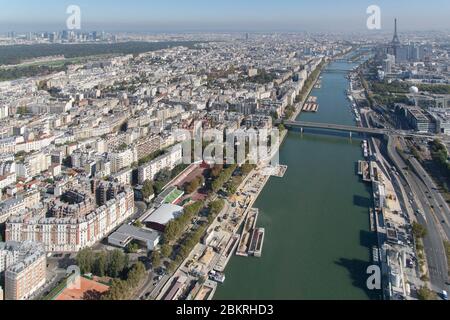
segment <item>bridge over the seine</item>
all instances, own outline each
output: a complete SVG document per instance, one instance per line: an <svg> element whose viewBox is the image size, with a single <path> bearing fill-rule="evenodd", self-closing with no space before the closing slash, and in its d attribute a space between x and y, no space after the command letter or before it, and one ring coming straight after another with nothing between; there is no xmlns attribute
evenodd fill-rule
<svg viewBox="0 0 450 320"><path fill-rule="evenodd" d="M374 136L381 136L389 134L389 131L384 129L369 128L352 126L334 124L322 123L311 122L299 121L283 121L283 125L287 128L299 129L302 130L306 128L318 129L336 131L352 133L361 133ZM278 120L277 123L281 123Z"/></svg>
<svg viewBox="0 0 450 320"><path fill-rule="evenodd" d="M283 123L286 128L297 129L303 130L307 128L314 129L318 129L331 131L346 132L350 134L354 133L358 133L365 134L372 136L391 136L408 137L426 139L436 139L437 137L446 142L450 143L450 141L447 136L437 136L433 134L420 133L408 131L400 130L393 130L372 128L351 126L334 124L322 123L299 121L283 121L277 120L275 124Z"/></svg>

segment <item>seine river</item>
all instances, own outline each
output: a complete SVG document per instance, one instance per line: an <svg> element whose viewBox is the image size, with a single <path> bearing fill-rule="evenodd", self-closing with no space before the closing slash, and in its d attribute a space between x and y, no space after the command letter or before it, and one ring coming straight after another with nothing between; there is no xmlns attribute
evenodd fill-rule
<svg viewBox="0 0 450 320"><path fill-rule="evenodd" d="M226 270L226 282L218 288L215 299L375 299L375 295L366 289L366 269L370 263L371 248L374 242L370 229L368 211L371 201L370 189L362 183L356 173L356 162L362 158L361 140L342 135L319 134L306 131L303 135L299 132L290 132L280 150L280 162L289 166L285 178L271 178L255 204L260 210L258 226L266 229L262 258L251 258L233 257ZM304 113L299 116L300 120L354 125L354 120L345 91L348 87L347 72L357 65L345 62L333 62L322 73L322 89L314 89L312 95L317 96L320 106L318 114Z"/></svg>

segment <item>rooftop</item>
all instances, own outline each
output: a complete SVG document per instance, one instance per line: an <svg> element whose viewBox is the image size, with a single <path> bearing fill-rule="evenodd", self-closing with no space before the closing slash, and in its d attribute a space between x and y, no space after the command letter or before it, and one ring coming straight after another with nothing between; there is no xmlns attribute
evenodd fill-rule
<svg viewBox="0 0 450 320"><path fill-rule="evenodd" d="M117 231L110 235L108 239L121 243L125 246L132 240L136 240L140 241L153 243L159 240L160 236L158 232L152 230L140 228L130 225L124 223Z"/></svg>
<svg viewBox="0 0 450 320"><path fill-rule="evenodd" d="M155 223L162 225L165 225L170 221L176 218L180 215L181 215L183 211L183 207L177 206L178 205L167 204L163 204L148 217L144 222Z"/></svg>

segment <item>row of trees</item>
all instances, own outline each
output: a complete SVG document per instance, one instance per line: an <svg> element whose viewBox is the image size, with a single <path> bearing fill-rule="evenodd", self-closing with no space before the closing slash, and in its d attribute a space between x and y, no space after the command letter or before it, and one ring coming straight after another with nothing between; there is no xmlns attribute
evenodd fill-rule
<svg viewBox="0 0 450 320"><path fill-rule="evenodd" d="M412 226L412 230L414 235L416 238L417 239L423 239L427 234L427 229L423 226L420 224L416 222L413 222Z"/></svg>
<svg viewBox="0 0 450 320"><path fill-rule="evenodd" d="M190 232L181 243L177 251L175 258L168 266L169 273L170 272L174 271L177 266L183 262L198 243L200 242L208 227L219 213L223 210L225 204L225 200L219 199L211 202L208 206L208 224L204 224L200 225L197 229ZM156 257L156 261L158 262L158 257Z"/></svg>
<svg viewBox="0 0 450 320"><path fill-rule="evenodd" d="M113 278L121 277L128 266L128 256L118 249L111 251L106 251L94 252L91 248L82 249L77 255L76 261L81 273L84 274L91 273L100 277L107 276Z"/></svg>
<svg viewBox="0 0 450 320"><path fill-rule="evenodd" d="M450 85L446 84L420 84L418 88L422 91L426 91L435 94L450 94Z"/></svg>
<svg viewBox="0 0 450 320"><path fill-rule="evenodd" d="M406 95L402 94L373 94L371 98L377 103L381 105L384 105L391 106L397 103L407 104L411 103L409 99Z"/></svg>
<svg viewBox="0 0 450 320"><path fill-rule="evenodd" d="M231 195L237 192L238 187L239 187L243 180L243 176L239 175L231 178L226 184L226 190L229 195Z"/></svg>
<svg viewBox="0 0 450 320"><path fill-rule="evenodd" d="M217 199L217 200L210 202L208 206L209 213L210 217L211 215L216 216L223 210L225 203L226 202L222 199Z"/></svg>
<svg viewBox="0 0 450 320"><path fill-rule="evenodd" d="M181 243L179 247L176 255L174 261L171 262L168 267L169 271L172 271L187 258L189 254L194 248L201 240L207 229L214 219L223 209L225 204L224 200L220 199L211 202L208 206L208 224L205 223L201 225L195 230L190 232L186 237Z"/></svg>
<svg viewBox="0 0 450 320"><path fill-rule="evenodd" d="M297 96L295 100L296 103L299 103L304 99L319 76L325 64L326 63L322 61L306 80L300 92ZM291 118L295 111L296 111L294 106L290 105L285 109L284 118L287 119Z"/></svg>
<svg viewBox="0 0 450 320"><path fill-rule="evenodd" d="M207 228L207 224L204 224L199 226L196 230L191 231L185 238L181 243L178 248L176 255L174 259L168 266L168 271L173 272L176 268L179 265L186 259L195 246L199 243Z"/></svg>
<svg viewBox="0 0 450 320"><path fill-rule="evenodd" d="M40 66L36 65L16 67L1 69L0 72L0 81L5 81L17 79L21 78L26 77L42 76L57 72L66 71L69 63L65 63L61 65L42 65Z"/></svg>
<svg viewBox="0 0 450 320"><path fill-rule="evenodd" d="M69 47L64 44L46 44L24 45L15 45L3 46L0 55L0 64L18 64L25 60L40 57L62 55L66 58L84 57L108 54L139 54L145 52L154 51L182 45L186 47L193 48L195 44L200 43L195 41L174 41L152 42L149 43L145 42L129 41L131 42L100 44L71 44Z"/></svg>
<svg viewBox="0 0 450 320"><path fill-rule="evenodd" d="M431 154L433 159L439 167L441 172L443 176L447 178L447 179L450 178L450 164L448 161L448 152L445 146L437 139L430 144Z"/></svg>
<svg viewBox="0 0 450 320"><path fill-rule="evenodd" d="M205 182L204 176L200 175L184 186L184 189L187 194L191 194L201 187Z"/></svg>
<svg viewBox="0 0 450 320"><path fill-rule="evenodd" d="M234 171L235 171L237 167L236 163L221 170L219 168L220 172L220 173L217 174L216 166L215 169L214 167L212 173L213 181L211 185L212 191L214 192L218 192L231 177Z"/></svg>
<svg viewBox="0 0 450 320"><path fill-rule="evenodd" d="M277 77L275 73L269 72L268 72L264 69L259 69L257 75L249 78L248 80L251 82L261 84L266 84L274 81Z"/></svg>
<svg viewBox="0 0 450 320"><path fill-rule="evenodd" d="M174 178L179 175L182 171L186 169L187 166L184 164L176 166L172 171L165 169L161 170L155 177L154 181L147 180L143 183L143 187L142 191L144 199L148 199L150 197L155 194L157 195L161 193L164 187Z"/></svg>
<svg viewBox="0 0 450 320"><path fill-rule="evenodd" d="M306 92L314 83L322 71L323 67L324 67L325 63L323 60L317 67L306 80L303 88L306 89L303 91L302 89L301 94L306 94Z"/></svg>
<svg viewBox="0 0 450 320"><path fill-rule="evenodd" d="M417 256L418 258L419 268L422 274L421 279L423 281L428 281L428 276L425 269L424 270L425 263L425 259L423 242L423 238L426 237L427 233L427 229L422 225L415 221L412 225L412 231L415 238L415 243Z"/></svg>
<svg viewBox="0 0 450 320"><path fill-rule="evenodd" d="M374 82L372 85L372 89L375 93L379 93L381 94L385 93L402 94L406 94L409 92L410 84L406 82L394 81L390 83L384 81L382 82ZM435 94L450 94L450 85L444 84L417 84L419 91L424 91L429 92Z"/></svg>
<svg viewBox="0 0 450 320"><path fill-rule="evenodd" d="M166 152L163 150L158 150L142 158L138 161L138 166L140 166L150 162L160 156L164 154ZM126 147L125 148L126 150L127 145L125 144Z"/></svg>
<svg viewBox="0 0 450 320"><path fill-rule="evenodd" d="M120 279L115 279L113 280L109 289L102 297L103 300L126 300L130 298L134 291L136 289L146 276L146 272L144 264L141 262L136 262L128 272L124 280Z"/></svg>
<svg viewBox="0 0 450 320"><path fill-rule="evenodd" d="M391 106L396 103L400 103L409 104L409 100L406 95L409 91L410 85L406 83L395 81L388 83L387 81L379 82L374 80L371 84L371 88L373 93L370 98L371 98L372 103L375 102L381 105Z"/></svg>
<svg viewBox="0 0 450 320"><path fill-rule="evenodd" d="M255 164L251 164L247 163L242 165L238 173L240 173L237 175L232 177L226 184L226 189L228 194L231 195L237 192L239 186L240 186L244 179L256 166Z"/></svg>
<svg viewBox="0 0 450 320"><path fill-rule="evenodd" d="M450 242L448 241L444 241L444 247L447 259L448 267L448 271L450 277Z"/></svg>
<svg viewBox="0 0 450 320"><path fill-rule="evenodd" d="M401 94L406 94L409 92L410 84L398 81L386 82L388 81L385 81L381 82L373 82L372 85L372 91L376 94L384 94L388 93Z"/></svg>
<svg viewBox="0 0 450 320"><path fill-rule="evenodd" d="M113 279L110 284L109 291L102 295L100 299L109 300L122 300L129 299L131 295L145 277L146 273L145 267L142 262L138 262L130 268L129 263L128 256L118 249L111 251L104 251L94 252L90 247L82 250L77 254L76 261L81 273L84 274L91 273L100 277L107 276Z"/></svg>
<svg viewBox="0 0 450 320"><path fill-rule="evenodd" d="M426 286L422 287L417 291L419 301L420 300L436 300L437 298L436 293L431 290L427 287Z"/></svg>
<svg viewBox="0 0 450 320"><path fill-rule="evenodd" d="M180 238L182 233L194 217L198 215L205 205L203 201L198 201L190 205L186 206L183 215L169 222L165 229L164 239L164 243L161 247L160 252L154 252L152 256L152 264L154 269L160 265L163 258L171 258L172 260L167 265L167 270L171 272L186 259L195 246L200 242L208 227L223 209L226 203L222 198L209 202L207 209L208 215L208 223L201 223L196 229L191 231L175 245L171 247L170 243ZM221 165L215 165L211 171L211 176L213 180L213 186L216 182L216 187L212 186L213 191L217 191L228 182L237 168L237 165L232 165L225 168ZM245 164L240 167L239 175L235 177L240 181L254 169L256 165Z"/></svg>
<svg viewBox="0 0 450 320"><path fill-rule="evenodd" d="M286 119L290 119L294 113L296 111L294 106L290 105L285 108L284 117Z"/></svg>
<svg viewBox="0 0 450 320"><path fill-rule="evenodd" d="M183 231L195 216L199 214L200 210L204 207L204 201L197 201L185 207L183 214L176 218L172 220L166 225L164 235L164 243L168 243L176 239L180 236Z"/></svg>

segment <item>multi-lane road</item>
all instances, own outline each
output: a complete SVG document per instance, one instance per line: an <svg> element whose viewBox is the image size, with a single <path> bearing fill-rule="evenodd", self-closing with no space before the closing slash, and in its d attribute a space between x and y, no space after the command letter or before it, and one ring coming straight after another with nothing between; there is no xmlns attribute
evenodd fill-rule
<svg viewBox="0 0 450 320"><path fill-rule="evenodd" d="M391 129L392 134L388 135L387 154L393 165L397 168L399 175L389 172L392 182L399 195L402 205L402 209L408 212L413 212L414 218L419 223L427 228L427 235L423 240L432 288L437 291L448 290L447 284L449 279L447 258L444 249L443 241L450 239L450 233L449 225L450 211L448 205L442 197L432 179L416 159L413 156L409 161L414 170L411 170L409 166L400 155L397 150L397 144L406 151L407 147L402 137L409 136L402 131L398 131ZM370 112L361 112L364 126L369 126L368 120L371 116ZM422 139L425 136L419 135ZM404 191L404 195L399 191Z"/></svg>
<svg viewBox="0 0 450 320"><path fill-rule="evenodd" d="M419 163L412 164L416 170L410 170L408 165L398 153L396 147L397 137L391 137L388 146L388 154L400 173L400 180L410 198L409 202L418 222L426 227L428 231L427 235L423 240L429 271L431 284L436 291L447 289L448 275L448 271L447 260L443 244L443 240L448 239L448 235L444 228L448 231L448 224L444 221L448 220L448 205L437 200L440 195L436 195L437 191L430 177L423 169ZM420 176L413 171L417 171L422 175Z"/></svg>

